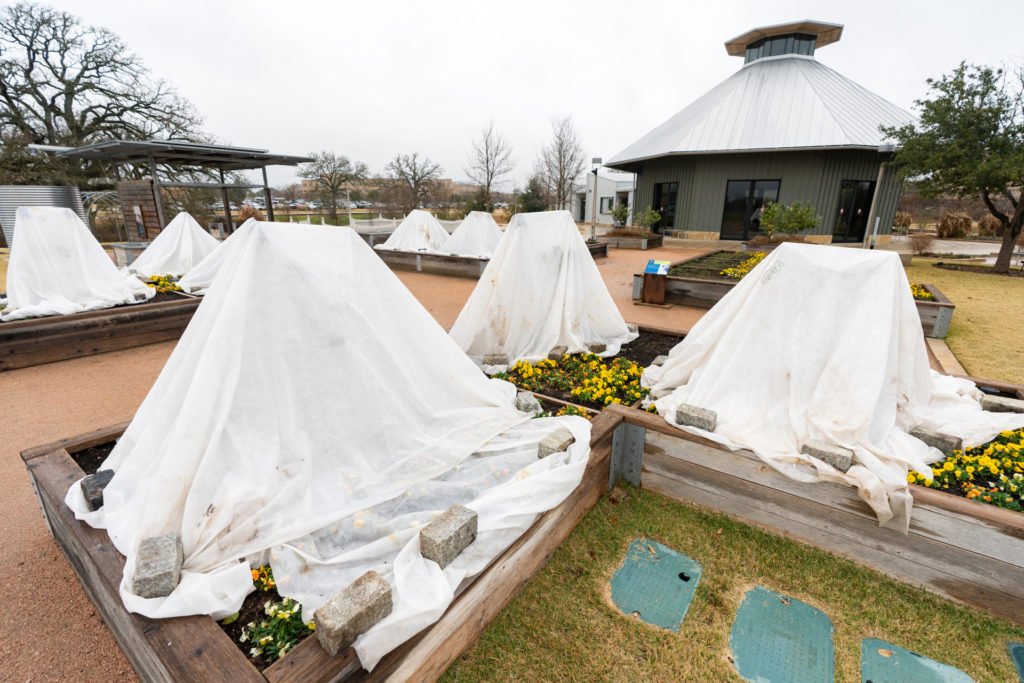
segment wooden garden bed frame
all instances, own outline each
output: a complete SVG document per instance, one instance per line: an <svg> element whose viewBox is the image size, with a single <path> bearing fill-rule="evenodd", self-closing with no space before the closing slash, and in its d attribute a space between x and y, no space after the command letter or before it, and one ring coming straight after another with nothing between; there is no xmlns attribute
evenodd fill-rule
<svg viewBox="0 0 1024 683"><path fill-rule="evenodd" d="M51 316L0 323L0 371L10 370L178 339L187 326L202 298L180 294L180 300L154 303L142 303L60 316Z"/></svg>
<svg viewBox="0 0 1024 683"><path fill-rule="evenodd" d="M607 235L602 235L597 237L598 241L605 243L612 247L627 249L635 249L644 250L662 247L664 238L663 235L653 233L647 237L638 237Z"/></svg>
<svg viewBox="0 0 1024 683"><path fill-rule="evenodd" d="M738 283L690 277L667 275L665 287L665 303L710 309ZM925 301L915 300L925 336L940 339L945 339L956 306L934 285L922 284L933 296L935 301ZM634 302L643 301L643 274L634 274L632 298ZM732 250L716 250L671 263L671 268L712 255Z"/></svg>
<svg viewBox="0 0 1024 683"><path fill-rule="evenodd" d="M600 242L595 243L587 242L588 249L591 255L595 260L599 258L606 258L608 255L608 244Z"/></svg>
<svg viewBox="0 0 1024 683"><path fill-rule="evenodd" d="M591 455L581 483L560 505L544 514L478 577L458 588L456 598L440 620L382 659L371 674L362 669L352 648L332 658L326 654L314 636L306 639L278 661L260 673L213 619L203 616L153 620L125 611L118 590L125 562L105 533L76 520L63 501L68 488L85 474L69 454L119 438L128 424L124 423L21 452L49 528L80 579L85 590L139 676L146 681L229 680L235 682L275 683L371 680L422 681L436 680L472 643L498 613L542 566L610 486L609 475L613 433L623 420L612 414L599 414L592 421Z"/></svg>
<svg viewBox="0 0 1024 683"><path fill-rule="evenodd" d="M410 271L469 278L474 280L479 279L490 260L486 258L389 250L382 250L374 251L392 270Z"/></svg>

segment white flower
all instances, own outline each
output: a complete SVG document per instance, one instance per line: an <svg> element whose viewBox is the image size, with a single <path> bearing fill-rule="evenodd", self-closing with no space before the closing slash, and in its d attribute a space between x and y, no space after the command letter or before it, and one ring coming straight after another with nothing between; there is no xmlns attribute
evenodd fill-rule
<svg viewBox="0 0 1024 683"><path fill-rule="evenodd" d="M239 642L245 643L248 639L248 631L244 629L239 639Z"/></svg>

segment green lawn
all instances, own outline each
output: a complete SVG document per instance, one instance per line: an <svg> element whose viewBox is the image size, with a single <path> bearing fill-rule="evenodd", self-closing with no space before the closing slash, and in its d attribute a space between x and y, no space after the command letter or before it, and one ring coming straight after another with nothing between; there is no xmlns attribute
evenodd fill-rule
<svg viewBox="0 0 1024 683"><path fill-rule="evenodd" d="M549 563L499 615L473 647L445 674L444 681L638 681L740 681L727 659L730 627L745 590L758 584L812 604L827 613L835 626L836 681L859 681L860 643L864 637L877 637L961 668L978 681L1016 681L1006 645L1024 639L1024 630L976 610L961 606L805 545L635 489L629 489L629 498L615 505L605 496L555 553ZM608 601L608 582L630 543L636 537L651 537L703 563L703 575L680 634L654 628L617 612Z"/></svg>
<svg viewBox="0 0 1024 683"><path fill-rule="evenodd" d="M936 285L956 306L946 341L950 348L970 374L980 377L1024 384L1024 345L1021 334L1024 329L1024 277L1012 277L941 269L932 265L935 261L915 257L911 266L906 269L911 282Z"/></svg>

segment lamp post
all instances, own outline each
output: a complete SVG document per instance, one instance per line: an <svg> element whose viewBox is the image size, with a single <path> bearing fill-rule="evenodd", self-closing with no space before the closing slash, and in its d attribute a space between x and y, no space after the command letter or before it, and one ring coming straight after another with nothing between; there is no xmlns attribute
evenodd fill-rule
<svg viewBox="0 0 1024 683"><path fill-rule="evenodd" d="M598 174L600 166L603 162L603 159L595 156L592 160L593 167L592 172L594 180L593 185L592 203L591 212L592 216L591 225L591 241L596 241L596 220L598 197Z"/></svg>

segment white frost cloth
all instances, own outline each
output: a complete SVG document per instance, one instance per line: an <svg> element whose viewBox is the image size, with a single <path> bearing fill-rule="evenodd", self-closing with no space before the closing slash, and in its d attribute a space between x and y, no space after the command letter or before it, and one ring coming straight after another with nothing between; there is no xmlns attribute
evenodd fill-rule
<svg viewBox="0 0 1024 683"><path fill-rule="evenodd" d="M607 350L597 355L612 356L618 353L622 345L636 339L638 333L630 331L609 292L579 230L567 210L515 215L450 332L451 337L476 361L489 354L508 354L510 362L522 359L533 361L544 359L556 346L566 346L569 353L584 352L588 344L605 344ZM489 365L488 370L501 368Z"/></svg>
<svg viewBox="0 0 1024 683"><path fill-rule="evenodd" d="M168 275L180 277L189 271L221 244L205 230L199 224L191 215L185 212L180 212L159 234L147 248L129 265L129 270L147 278L158 275Z"/></svg>
<svg viewBox="0 0 1024 683"><path fill-rule="evenodd" d="M194 294L204 294L208 290L221 267L227 254L228 244L232 238L245 232L254 219L250 218L231 234L203 259L185 273L184 277L179 279L178 284L184 292Z"/></svg>
<svg viewBox="0 0 1024 683"><path fill-rule="evenodd" d="M115 470L99 511L89 512L76 482L65 499L79 518L104 529L127 560L120 590L127 609L155 618L207 613L219 618L235 612L252 586L248 563L270 559L280 593L303 603L304 617L367 570L379 571L393 586L394 612L355 643L362 664L367 667L445 611L460 581L479 572L546 511L564 499L580 481L589 453L589 423L579 418L531 419L515 409L514 385L485 377L355 231L315 226L278 225L253 222L230 238L220 272L140 409L102 468ZM185 557L181 583L166 599L143 599L130 591L139 540L170 531L181 532ZM478 540L444 571L418 554L418 529L457 501L479 511ZM573 432L577 441L566 452L537 460L538 441L562 424Z"/></svg>
<svg viewBox="0 0 1024 683"><path fill-rule="evenodd" d="M63 315L145 301L153 297L156 292L133 275L118 269L91 232L74 212L66 208L38 207L18 207L16 214L16 228L11 249L6 281L7 307L1 319L5 321L52 315Z"/></svg>
<svg viewBox="0 0 1024 683"><path fill-rule="evenodd" d="M441 252L452 255L490 258L502 236L502 232L490 213L479 211L471 211L440 248Z"/></svg>
<svg viewBox="0 0 1024 683"><path fill-rule="evenodd" d="M969 381L942 376L930 370L919 317L905 272L896 253L785 243L775 249L707 313L671 352L663 366L646 368L642 381L651 388L657 410L672 425L679 404L690 404L717 412L718 424L715 433L681 427L735 449L748 448L784 475L802 481L835 481L853 485L885 525L908 528L911 501L906 479L909 468L930 476L929 464L943 455L907 433L919 425L962 437L967 446L985 442L1003 430L1024 426L1024 414L982 412L979 402L980 392ZM845 474L799 451L808 439L818 439L854 450L854 466Z"/></svg>
<svg viewBox="0 0 1024 683"><path fill-rule="evenodd" d="M420 252L436 252L450 236L431 213L420 210L412 210L383 244L377 245L373 249L378 249Z"/></svg>

